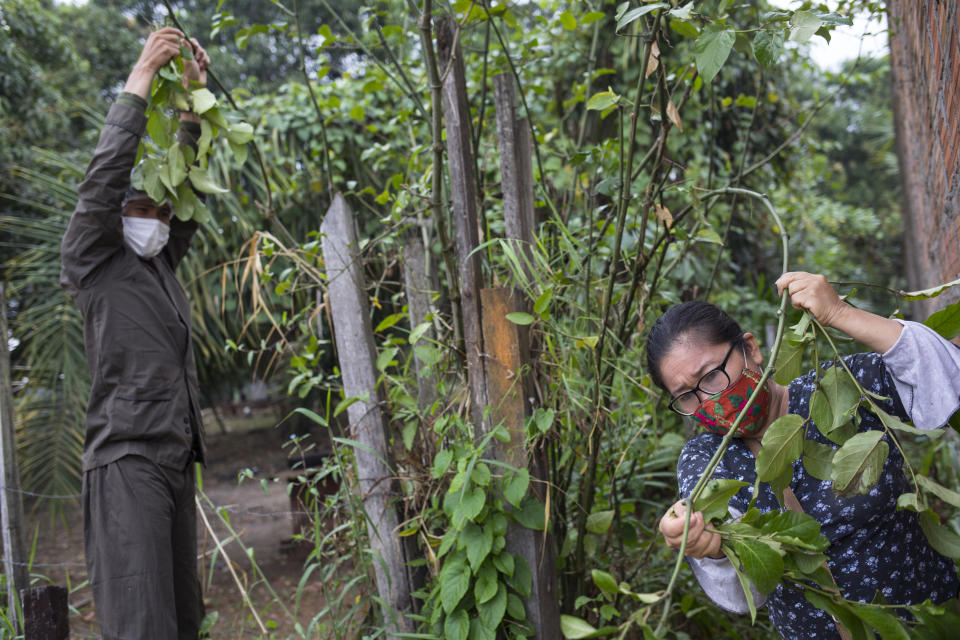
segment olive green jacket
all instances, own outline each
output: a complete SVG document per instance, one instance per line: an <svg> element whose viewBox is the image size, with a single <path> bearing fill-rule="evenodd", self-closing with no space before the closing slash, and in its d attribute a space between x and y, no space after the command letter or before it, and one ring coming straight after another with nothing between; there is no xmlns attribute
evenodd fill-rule
<svg viewBox="0 0 960 640"><path fill-rule="evenodd" d="M172 218L169 243L154 259L142 259L125 244L120 210L145 124L145 101L126 93L110 109L95 152L78 191L78 203L62 241L61 284L74 299L83 316L85 348L92 385L87 409L86 434L82 461L84 471L111 463L125 455L140 455L163 465L182 469L192 459L205 460L205 449L196 369L191 338L190 304L173 271L186 253L198 225ZM180 133L195 142L198 132L186 122Z"/></svg>

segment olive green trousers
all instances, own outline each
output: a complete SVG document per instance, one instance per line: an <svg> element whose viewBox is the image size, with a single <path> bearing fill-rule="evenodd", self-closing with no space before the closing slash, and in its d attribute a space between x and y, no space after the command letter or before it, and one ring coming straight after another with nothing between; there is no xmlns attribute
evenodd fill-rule
<svg viewBox="0 0 960 640"><path fill-rule="evenodd" d="M197 555L194 465L190 461L182 471L161 466L143 457L131 455L85 472L83 479L84 540L88 578L93 590L96 613L104 640L197 640L204 611L197 569Z"/></svg>

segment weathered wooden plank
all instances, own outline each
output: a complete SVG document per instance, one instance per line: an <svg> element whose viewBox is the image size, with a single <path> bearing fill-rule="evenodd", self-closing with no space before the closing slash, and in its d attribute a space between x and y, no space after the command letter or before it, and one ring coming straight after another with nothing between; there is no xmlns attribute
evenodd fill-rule
<svg viewBox="0 0 960 640"><path fill-rule="evenodd" d="M69 633L68 589L53 585L25 588L20 592L23 615L25 640L67 640Z"/></svg>
<svg viewBox="0 0 960 640"><path fill-rule="evenodd" d="M528 120L519 118L517 113L515 83L512 74L502 73L494 76L495 105L501 172L505 229L505 234L518 254L528 282L532 274L530 266L531 248L533 239L534 209L530 132Z"/></svg>
<svg viewBox="0 0 960 640"><path fill-rule="evenodd" d="M460 287L464 345L471 395L471 417L481 439L490 426L483 422L483 410L488 405L482 364L483 344L479 292L482 285L482 252L474 252L480 241L477 220L477 192L473 170L474 164L471 145L470 120L462 55L456 37L455 22L448 17L436 21L438 52L441 70L446 74L443 81L442 93L455 232L455 246L458 262L458 272Z"/></svg>
<svg viewBox="0 0 960 640"><path fill-rule="evenodd" d="M433 300L438 288L435 269L430 269L428 265L428 255L423 236L423 229L416 218L410 218L408 228L404 231L403 256L403 268L404 290L406 297L411 331L425 322L435 313ZM434 376L414 351L414 366L417 379L418 407L425 411L436 399L436 381ZM436 337L432 326L422 334L423 344Z"/></svg>
<svg viewBox="0 0 960 640"><path fill-rule="evenodd" d="M357 236L353 215L342 195L337 193L321 225L322 243L335 342L345 396L359 399L348 407L350 437L361 445L354 449L361 498L368 518L367 524L378 593L383 602L389 637L396 637L399 632L413 632L413 622L405 615L415 611L411 593L415 589L407 569L408 558L405 546L397 535L399 520L394 503L396 483L386 436L387 426L381 407L385 399L381 388L377 387L376 354L365 284L359 260Z"/></svg>
<svg viewBox="0 0 960 640"><path fill-rule="evenodd" d="M4 568L7 579L7 589L8 611L15 612L18 600L18 590L28 585L23 539L23 512L16 453L16 446L10 364L7 342L5 283L0 282L0 353L0 482L0 517L2 521L2 532Z"/></svg>
<svg viewBox="0 0 960 640"><path fill-rule="evenodd" d="M529 332L527 327L514 324L507 319L507 314L517 311L525 306L520 294L510 288L482 289L483 331L486 352L485 356L486 381L491 407L491 424L504 425L510 436L509 442L504 443L494 440L492 453L495 458L519 468L530 468L532 477L543 479L542 469L536 464L530 464L530 457L524 446L525 441L524 424L533 407L529 370ZM510 553L524 557L534 577L531 595L526 602L527 616L534 628L537 640L553 640L561 637L553 536L514 525L506 534L506 548ZM544 483L532 482L530 491L541 503L545 502Z"/></svg>

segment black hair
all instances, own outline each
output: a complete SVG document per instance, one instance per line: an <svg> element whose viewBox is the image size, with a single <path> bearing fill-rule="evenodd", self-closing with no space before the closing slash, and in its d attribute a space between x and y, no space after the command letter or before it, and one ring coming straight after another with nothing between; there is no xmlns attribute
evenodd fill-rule
<svg viewBox="0 0 960 640"><path fill-rule="evenodd" d="M662 359L681 337L693 335L707 345L741 342L743 332L739 324L724 311L712 304L700 301L689 301L671 307L656 320L647 338L646 349L647 367L654 383L662 389L666 390L660 367Z"/></svg>

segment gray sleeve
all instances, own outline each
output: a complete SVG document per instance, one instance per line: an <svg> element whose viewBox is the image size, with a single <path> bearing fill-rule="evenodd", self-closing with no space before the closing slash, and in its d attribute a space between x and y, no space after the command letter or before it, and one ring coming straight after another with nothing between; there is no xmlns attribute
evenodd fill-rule
<svg viewBox="0 0 960 640"><path fill-rule="evenodd" d="M929 430L942 427L960 407L960 349L923 324L909 321L900 321L905 326L898 340L882 357L895 385L904 408L917 428Z"/></svg>
<svg viewBox="0 0 960 640"><path fill-rule="evenodd" d="M750 612L742 586L734 568L729 559L699 558L687 557L686 559L698 582L708 597L717 605L725 610L740 614L746 614ZM758 593L751 585L755 605L759 609L766 601L766 597ZM735 518L741 517L739 511L730 506L730 513Z"/></svg>

